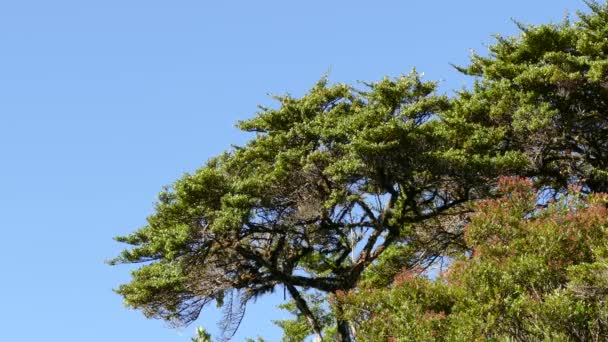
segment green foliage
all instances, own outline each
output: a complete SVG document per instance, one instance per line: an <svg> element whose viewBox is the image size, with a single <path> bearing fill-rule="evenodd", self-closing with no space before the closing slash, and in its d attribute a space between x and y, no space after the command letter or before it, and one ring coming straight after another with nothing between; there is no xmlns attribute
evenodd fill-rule
<svg viewBox="0 0 608 342"><path fill-rule="evenodd" d="M535 26L518 25L523 32L514 38L497 36L488 56L473 55L470 65L458 69L476 79L473 89L463 89L452 98L435 94L436 83L423 81L416 72L363 85L360 89L344 84L330 84L324 77L304 97L276 96L277 108L262 108L254 117L238 124L239 129L256 134L248 143L213 158L192 174L187 174L159 194L156 210L141 229L115 239L130 246L109 263L140 263L129 282L116 289L130 308L140 309L148 317L163 319L177 325L194 322L204 306L215 303L224 310L222 339L230 338L239 326L248 301L283 286L294 300L281 307L295 315L295 319L275 322L285 331L285 341L300 341L310 337L351 341L350 325L357 325L357 339L370 340L464 341L477 340L597 340L606 334L607 261L605 198L597 194L608 189L608 4L589 3L590 13L579 13L579 21ZM453 260L448 275L432 281L422 277L441 260ZM507 178L498 186L498 179L505 176L523 176L531 182ZM538 197L557 200L539 209ZM532 185L544 190L540 195L531 190Z"/></svg>
<svg viewBox="0 0 608 342"><path fill-rule="evenodd" d="M465 240L472 254L453 263L445 274L433 281L407 271L398 276L390 288L357 290L344 299L350 320L357 323L358 338L365 340L385 340L389 338L406 341L469 341L484 340L507 341L555 341L597 341L608 335L608 244L608 195L583 195L576 186L558 200L542 208L537 206L537 194L529 182L512 178L501 181L500 190L504 195L497 199L488 199L475 204L476 211L465 231Z"/></svg>
<svg viewBox="0 0 608 342"><path fill-rule="evenodd" d="M209 333L207 333L205 329L201 327L198 327L196 331L197 335L197 336L191 339L192 342L210 342L212 341L211 336Z"/></svg>
<svg viewBox="0 0 608 342"><path fill-rule="evenodd" d="M504 170L516 169L521 165L511 154L494 151L482 137L466 145L469 151L492 152L490 157L478 156L473 163L453 148L458 145L445 133L446 127L439 119L441 113L449 108L448 98L434 95L436 83L422 81L414 71L409 75L368 84L363 91L341 84L329 86L324 78L302 98L276 97L280 104L278 109L265 108L252 119L239 123L239 128L257 134L248 144L213 159L192 175L188 174L160 194L156 212L148 218L148 224L136 232L116 240L132 245L111 263L147 263L134 272L132 282L117 289L130 307L141 309L147 316L165 319L177 324L186 324L196 319L202 307L213 301L226 308L224 324L229 336L238 326L248 300L272 291L280 284L287 286L294 298L307 289L333 293L354 288L365 270L388 248L399 243L402 250L415 246L420 249L399 257L392 250L378 267L396 263L390 258L411 264L433 259L436 245L419 242L443 235L442 249L461 237L442 228L442 221L460 216L456 209L463 203L484 193L498 166ZM299 310L309 317L309 323L316 320L303 299L296 302ZM322 333L317 322L316 334Z"/></svg>
<svg viewBox="0 0 608 342"><path fill-rule="evenodd" d="M265 342L264 338L258 337L255 339L251 338L247 338L246 341L247 342Z"/></svg>
<svg viewBox="0 0 608 342"><path fill-rule="evenodd" d="M403 244L399 245L394 245L389 247L378 260L377 262L369 266L361 279L360 286L371 288L370 287L380 288L388 286L393 280L396 275L401 272L406 265L414 258L413 254L415 250L411 244Z"/></svg>
<svg viewBox="0 0 608 342"><path fill-rule="evenodd" d="M533 26L519 24L522 34L516 37L497 37L497 42L490 47L491 54L486 57L474 55L470 66L459 69L467 74L475 76L477 80L474 89L461 92L455 102L451 120L462 126L461 131L500 132L500 144L527 155L530 169L527 173L536 175L548 184L564 186L574 177L583 182L593 191L608 191L608 145L608 118L605 114L608 110L608 104L605 99L608 94L608 42L608 24L607 5L589 2L591 13L579 13L580 20L573 22L566 20L562 23Z"/></svg>
<svg viewBox="0 0 608 342"><path fill-rule="evenodd" d="M308 337L314 333L308 322L306 317L302 314L293 300L278 306L279 309L285 310L295 317L294 319L280 320L273 322L283 330L283 342L303 342ZM312 312L317 319L323 331L323 335L326 340L334 340L333 336L335 335L334 317L327 306L327 299L321 293L311 293L304 296Z"/></svg>

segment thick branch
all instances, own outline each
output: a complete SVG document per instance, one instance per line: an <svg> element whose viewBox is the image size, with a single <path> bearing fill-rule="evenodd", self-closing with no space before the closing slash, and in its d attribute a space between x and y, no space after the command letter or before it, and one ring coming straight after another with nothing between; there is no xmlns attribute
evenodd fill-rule
<svg viewBox="0 0 608 342"><path fill-rule="evenodd" d="M312 312L305 301L297 290L296 287L290 284L285 284L291 296L294 300L298 309L306 318L310 326L313 330L315 335L315 341L321 342L323 338L322 333L322 329L317 319Z"/></svg>

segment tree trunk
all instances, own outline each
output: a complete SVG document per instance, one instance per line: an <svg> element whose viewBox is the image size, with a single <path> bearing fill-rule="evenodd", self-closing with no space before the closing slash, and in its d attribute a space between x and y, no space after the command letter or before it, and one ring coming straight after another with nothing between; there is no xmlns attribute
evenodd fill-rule
<svg viewBox="0 0 608 342"><path fill-rule="evenodd" d="M352 342L351 336L350 327L347 321L339 319L337 319L337 323L338 341L341 342Z"/></svg>
<svg viewBox="0 0 608 342"><path fill-rule="evenodd" d="M335 304L335 311L337 328L338 340L340 342L352 342L351 330L348 321L344 319L343 314L343 309L341 304L336 299Z"/></svg>

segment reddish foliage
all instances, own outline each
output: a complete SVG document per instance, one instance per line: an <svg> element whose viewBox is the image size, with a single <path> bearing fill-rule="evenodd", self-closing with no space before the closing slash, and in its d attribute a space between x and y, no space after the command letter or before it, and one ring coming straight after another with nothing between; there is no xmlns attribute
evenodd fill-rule
<svg viewBox="0 0 608 342"><path fill-rule="evenodd" d="M393 281L393 285L398 286L406 282L409 282L413 280L419 276L420 274L424 272L424 269L419 267L409 268L405 267L394 277Z"/></svg>
<svg viewBox="0 0 608 342"><path fill-rule="evenodd" d="M528 178L518 177L501 177L499 180L498 187L499 191L503 193L526 192L533 187L533 183Z"/></svg>
<svg viewBox="0 0 608 342"><path fill-rule="evenodd" d="M426 312L425 313L423 316L424 319L433 320L438 320L446 318L446 313L442 311L438 312L436 312L431 310Z"/></svg>

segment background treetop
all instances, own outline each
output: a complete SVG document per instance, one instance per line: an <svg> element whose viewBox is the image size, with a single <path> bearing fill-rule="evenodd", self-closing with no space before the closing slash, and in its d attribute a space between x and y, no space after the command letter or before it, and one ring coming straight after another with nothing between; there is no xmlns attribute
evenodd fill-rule
<svg viewBox="0 0 608 342"><path fill-rule="evenodd" d="M608 23L607 5L588 1L589 13L577 12L578 20L574 21L567 19L557 24L530 25L518 24L521 30L520 36L505 37L497 36L495 44L491 45L489 56L473 55L469 66L458 69L476 78L474 89L462 91L455 99L454 116L466 121L487 127L498 127L504 131L503 145L508 148L525 152L530 162L528 176L535 176L555 186L564 187L574 178L584 183L593 191L608 191L608 154L608 115L607 99L608 93L608 44L606 40Z"/></svg>

